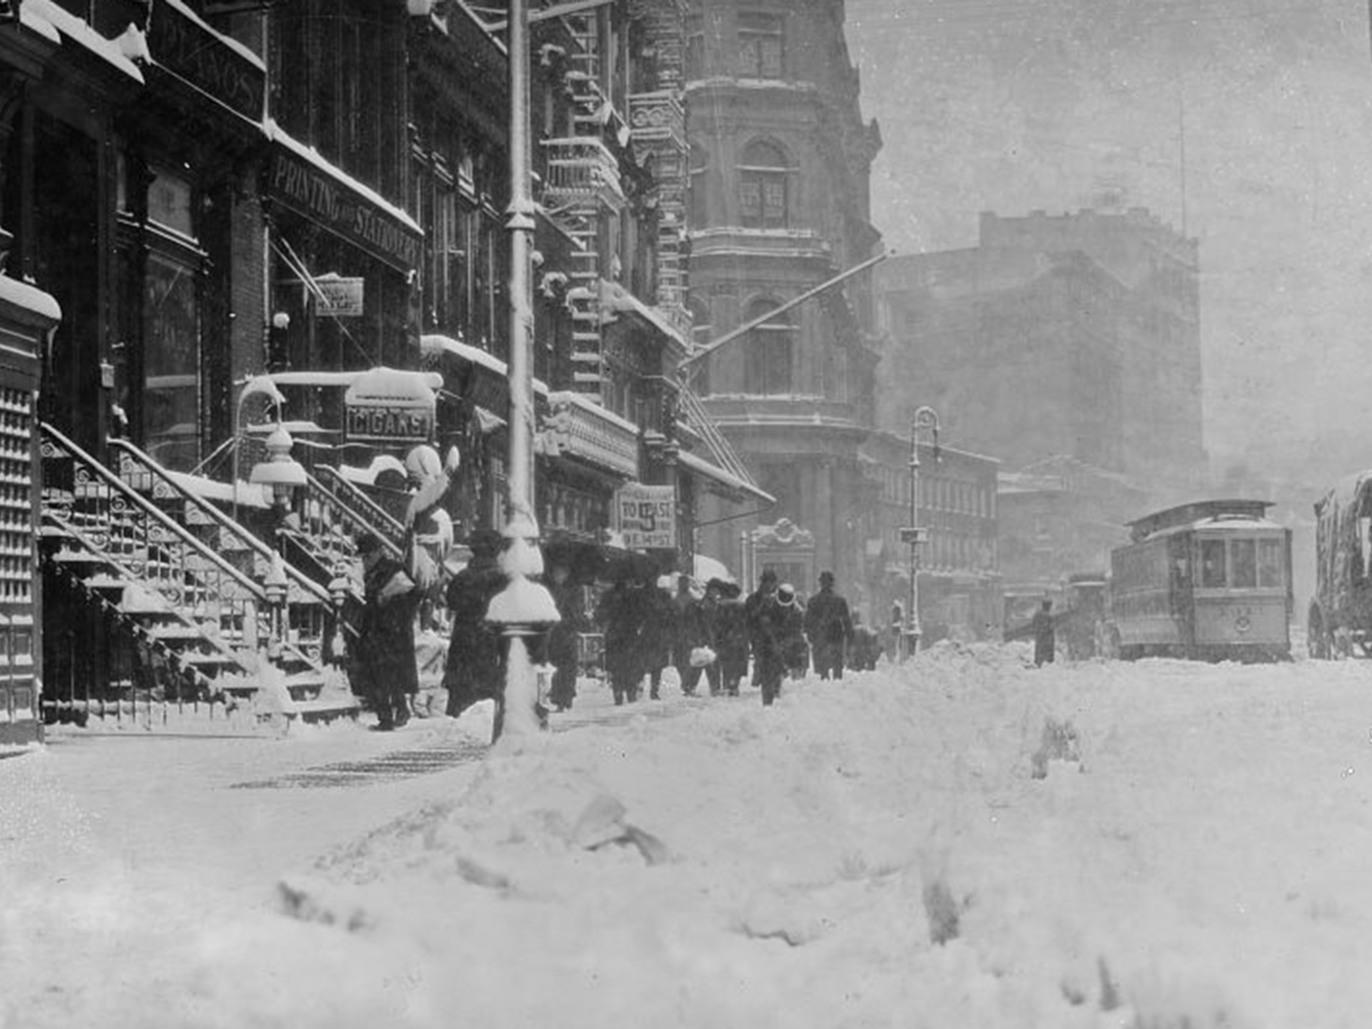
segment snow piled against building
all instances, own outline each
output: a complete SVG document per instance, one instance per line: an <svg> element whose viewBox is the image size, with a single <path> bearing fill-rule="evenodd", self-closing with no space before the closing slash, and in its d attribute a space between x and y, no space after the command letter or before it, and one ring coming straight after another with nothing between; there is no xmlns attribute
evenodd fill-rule
<svg viewBox="0 0 1372 1029"><path fill-rule="evenodd" d="M208 916L183 934L158 929L157 911L197 900L185 882L148 881L144 902L118 909L159 941L133 968L108 955L82 975L139 982L139 989L87 990L62 1018L107 1025L542 1026L1256 1027L1363 1026L1372 1003L1372 891L1365 858L1372 840L1371 665L1311 663L1253 668L1157 661L1030 668L1021 647L939 645L912 667L789 686L773 709L750 697L552 735L517 753L497 750L478 766L433 776L430 802L376 820L374 828L305 867L260 870L262 905ZM47 924L39 946L88 952L87 927ZM66 1024L7 1003L15 1025ZM11 912L0 926L12 934L35 928Z"/></svg>

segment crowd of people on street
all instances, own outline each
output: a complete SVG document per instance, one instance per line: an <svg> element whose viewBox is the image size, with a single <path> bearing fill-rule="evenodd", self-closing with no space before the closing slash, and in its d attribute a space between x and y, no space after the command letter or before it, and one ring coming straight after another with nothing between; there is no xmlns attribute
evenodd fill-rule
<svg viewBox="0 0 1372 1029"><path fill-rule="evenodd" d="M786 681L805 677L812 667L820 679L842 679L846 669L873 669L882 651L881 636L851 612L830 571L820 574L818 590L807 600L770 570L763 571L757 589L745 597L739 583L716 576L703 584L685 573L654 577L641 564L590 591L565 561L554 560L543 577L561 619L532 643L534 663L552 669L540 717L572 708L584 667L582 642L588 634L601 639L601 671L617 706L637 701L646 686L649 699L661 699L665 672L671 667L682 695L697 696L703 683L710 696L737 697L745 677L759 690L764 706L774 703ZM442 680L448 717L457 717L480 700L503 701L505 642L487 618L488 605L507 582L498 560L505 540L494 530L476 530L468 536L469 561L455 570L448 559L454 545L452 525L442 506L457 460L455 452L445 463L431 447L416 447L405 460L411 494L405 516L406 544L402 558L394 558L379 535L366 531L356 539L364 597L347 657L352 689L370 703L382 731L405 725L419 687L414 656L417 630L446 629L448 640ZM588 593L599 593L588 608Z"/></svg>

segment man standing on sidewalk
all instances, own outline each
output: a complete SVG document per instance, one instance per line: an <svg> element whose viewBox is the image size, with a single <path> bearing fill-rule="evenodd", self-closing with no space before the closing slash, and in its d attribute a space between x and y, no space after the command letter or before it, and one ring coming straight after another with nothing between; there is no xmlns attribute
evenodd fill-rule
<svg viewBox="0 0 1372 1029"><path fill-rule="evenodd" d="M820 574L820 588L818 593L810 599L805 612L805 631L810 643L815 669L821 679L842 679L845 662L845 651L851 643L853 635L853 624L846 599L834 592L834 576L829 570Z"/></svg>

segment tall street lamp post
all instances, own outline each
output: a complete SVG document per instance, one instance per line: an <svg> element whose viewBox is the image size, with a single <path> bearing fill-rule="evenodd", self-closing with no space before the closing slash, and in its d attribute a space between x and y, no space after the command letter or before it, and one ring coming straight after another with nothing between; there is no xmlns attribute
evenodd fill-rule
<svg viewBox="0 0 1372 1029"><path fill-rule="evenodd" d="M922 633L919 612L919 591L918 587L919 549L928 539L928 530L918 525L919 483L920 460L918 448L920 429L931 429L935 462L939 460L939 416L931 407L921 406L916 411L912 420L910 434L910 462L909 525L900 529L900 538L909 546L909 593L905 627L902 634L904 638L903 656L908 659L916 654Z"/></svg>
<svg viewBox="0 0 1372 1029"><path fill-rule="evenodd" d="M507 579L506 587L490 601L486 620L498 625L507 642L506 679L494 726L493 741L503 737L515 741L538 734L542 725L538 709L538 682L526 641L560 619L549 589L534 579L543 572L534 505L533 460L534 414L532 368L533 305L530 290L535 207L530 194L528 0L509 0L507 45L510 112L509 133L510 197L506 227L510 234L509 301L510 316L509 407L506 523L502 532L508 542L500 560Z"/></svg>

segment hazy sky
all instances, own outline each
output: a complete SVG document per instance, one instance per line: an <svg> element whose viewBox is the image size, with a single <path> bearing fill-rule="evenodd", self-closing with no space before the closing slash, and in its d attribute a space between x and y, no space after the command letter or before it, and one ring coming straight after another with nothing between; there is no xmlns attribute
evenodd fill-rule
<svg viewBox="0 0 1372 1029"><path fill-rule="evenodd" d="M1357 467L1372 467L1372 60L1366 0L847 0L849 48L861 71L863 115L878 119L886 143L872 173L873 219L890 245L904 252L973 245L981 209L1006 215L1077 210L1110 189L1200 239L1206 443L1219 468L1242 456L1256 468L1317 483Z"/></svg>

